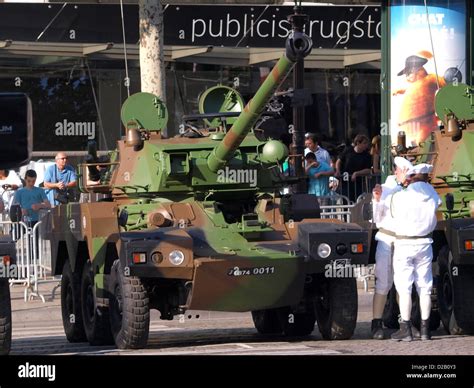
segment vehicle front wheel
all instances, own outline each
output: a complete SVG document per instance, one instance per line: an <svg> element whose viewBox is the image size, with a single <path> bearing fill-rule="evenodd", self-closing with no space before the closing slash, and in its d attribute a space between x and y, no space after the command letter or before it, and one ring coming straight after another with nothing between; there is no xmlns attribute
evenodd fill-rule
<svg viewBox="0 0 474 388"><path fill-rule="evenodd" d="M112 334L116 345L120 349L133 349L142 348L146 346L148 340L150 319L149 306L149 298L146 290L140 278L133 276L126 276L120 260L116 260L112 266L110 282L111 292L109 303Z"/></svg>
<svg viewBox="0 0 474 388"><path fill-rule="evenodd" d="M341 340L350 339L354 332L356 326L358 306L357 284L355 278L328 278L321 276L318 280L318 293L315 302L316 310L316 314L319 330L323 338L327 340Z"/></svg>

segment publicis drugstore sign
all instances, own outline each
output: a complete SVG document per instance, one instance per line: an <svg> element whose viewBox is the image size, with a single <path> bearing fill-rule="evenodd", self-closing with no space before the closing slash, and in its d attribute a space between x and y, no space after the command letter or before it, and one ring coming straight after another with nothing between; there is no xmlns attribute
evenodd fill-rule
<svg viewBox="0 0 474 388"><path fill-rule="evenodd" d="M286 17L294 12L292 6L194 5L170 5L164 7L165 45L205 45L235 47L283 47L285 39L292 28ZM120 8L117 4L31 4L10 4L0 4L0 39L9 39L21 41L90 43L123 42ZM315 48L379 49L381 33L380 6L314 6L304 7L304 12L310 17L305 31L312 37ZM139 41L138 5L124 5L126 36L127 43L135 44Z"/></svg>
<svg viewBox="0 0 474 388"><path fill-rule="evenodd" d="M232 47L283 47L287 36L291 30L291 25L287 20L287 16L293 13L292 7L286 6L214 6L210 7L194 6L181 7L177 6L169 6L165 14L165 43L173 45L183 44L198 45L220 45ZM314 47L329 48L379 49L380 45L381 30L380 15L380 7L360 6L310 6L303 10L309 17L309 21L306 27L306 33L312 38ZM172 20L172 25L166 22Z"/></svg>

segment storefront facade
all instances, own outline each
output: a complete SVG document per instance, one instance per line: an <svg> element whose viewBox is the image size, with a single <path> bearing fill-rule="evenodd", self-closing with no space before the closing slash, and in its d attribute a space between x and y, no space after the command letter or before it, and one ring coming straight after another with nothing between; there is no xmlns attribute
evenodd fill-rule
<svg viewBox="0 0 474 388"><path fill-rule="evenodd" d="M79 152L84 150L88 140L96 140L102 150L111 149L122 134L120 108L127 95L140 90L138 47L138 4L125 4L123 20L119 4L26 4L0 4L0 11L3 17L0 22L0 91L23 91L31 97L34 109L34 150L36 156L50 155L59 150ZM167 103L170 114L168 135L176 134L184 114L197 113L199 95L208 88L218 84L233 86L248 101L274 62L281 54L289 27L286 16L292 12L292 6L283 5L167 5L164 12ZM378 134L380 127L380 7L364 5L327 6L315 5L304 8L309 17L307 32L313 39L313 51L305 64L305 88L311 97L306 108L306 130L319 133L329 142L338 145L360 132L372 136ZM282 105L280 126L291 127L291 93L279 100ZM285 91L292 86L289 79L281 90ZM125 51L127 55L128 81L125 72ZM26 20L24 15L36 15Z"/></svg>

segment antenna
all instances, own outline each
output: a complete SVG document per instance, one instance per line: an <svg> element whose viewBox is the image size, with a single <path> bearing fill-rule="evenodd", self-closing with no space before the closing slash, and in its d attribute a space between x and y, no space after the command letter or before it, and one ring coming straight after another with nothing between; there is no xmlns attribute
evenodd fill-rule
<svg viewBox="0 0 474 388"><path fill-rule="evenodd" d="M123 2L124 1L120 0L121 20L122 27L123 43L124 56L125 70L125 85L127 89L127 96L130 97L130 81L128 69L127 55L126 40L125 26L124 19Z"/></svg>
<svg viewBox="0 0 474 388"><path fill-rule="evenodd" d="M437 66L435 51L434 46L432 35L430 19L429 16L430 16L427 4L427 0L424 0L425 9L427 17L428 26L430 38L432 52L433 54L433 59L435 68L437 87L439 91L440 88Z"/></svg>

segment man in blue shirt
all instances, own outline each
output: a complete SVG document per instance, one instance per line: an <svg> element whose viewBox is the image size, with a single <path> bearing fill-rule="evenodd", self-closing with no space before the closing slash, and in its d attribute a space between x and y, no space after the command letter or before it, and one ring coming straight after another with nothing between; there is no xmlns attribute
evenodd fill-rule
<svg viewBox="0 0 474 388"><path fill-rule="evenodd" d="M318 161L323 162L330 166L331 164L331 159L330 155L327 150L323 149L320 145L320 141L319 136L313 133L307 133L305 136L305 156L310 152L314 153Z"/></svg>
<svg viewBox="0 0 474 388"><path fill-rule="evenodd" d="M329 166L326 162L317 160L316 155L312 152L310 152L305 155L306 165L305 170L309 177L309 181L308 194L312 194L318 196L325 196L330 195L329 182L329 176L334 174L333 168Z"/></svg>
<svg viewBox="0 0 474 388"><path fill-rule="evenodd" d="M59 152L55 158L55 165L51 166L46 170L44 178L44 186L47 188L46 193L51 204L55 207L61 203L57 200L57 194L62 192L63 194L67 193L67 190L76 186L76 175L73 167L67 164L68 156L63 152Z"/></svg>
<svg viewBox="0 0 474 388"><path fill-rule="evenodd" d="M37 175L34 170L27 170L25 176L25 187L18 190L15 194L14 203L20 205L23 217L25 218L25 221L33 225L38 222L40 209L46 209L51 207L44 190L41 188L35 186Z"/></svg>

